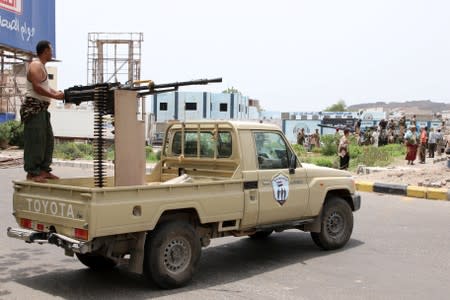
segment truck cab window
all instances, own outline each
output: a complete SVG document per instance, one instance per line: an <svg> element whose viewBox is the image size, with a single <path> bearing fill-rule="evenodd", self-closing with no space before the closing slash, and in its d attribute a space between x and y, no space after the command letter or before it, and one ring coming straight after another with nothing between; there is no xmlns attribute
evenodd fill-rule
<svg viewBox="0 0 450 300"><path fill-rule="evenodd" d="M217 134L217 142L212 131L208 130L199 132L195 131L186 131L184 138L184 157L191 157L214 158L215 148L217 146L217 158L229 158L232 154L232 141L231 132L221 131ZM172 142L172 148L171 155L182 155L182 145L181 132L175 132ZM198 141L201 147L198 150Z"/></svg>
<svg viewBox="0 0 450 300"><path fill-rule="evenodd" d="M284 140L278 133L270 132L255 132L254 136L256 148L256 152L258 163L259 169L281 169L289 167L289 154L288 148Z"/></svg>

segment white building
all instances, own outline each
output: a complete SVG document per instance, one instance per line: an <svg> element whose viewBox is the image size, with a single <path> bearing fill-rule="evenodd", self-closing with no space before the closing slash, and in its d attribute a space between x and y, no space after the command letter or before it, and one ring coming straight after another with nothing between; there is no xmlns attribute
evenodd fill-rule
<svg viewBox="0 0 450 300"><path fill-rule="evenodd" d="M151 112L154 116L155 122L159 123L174 120L178 120L183 121L187 120L210 119L233 120L245 120L249 119L249 108L248 97L233 93L229 94L225 93L189 92L169 92L171 93L158 94L153 96L152 107Z"/></svg>

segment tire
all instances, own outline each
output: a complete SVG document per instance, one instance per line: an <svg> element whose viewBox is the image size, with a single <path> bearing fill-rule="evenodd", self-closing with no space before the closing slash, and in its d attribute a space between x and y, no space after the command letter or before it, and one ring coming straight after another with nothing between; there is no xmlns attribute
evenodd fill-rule
<svg viewBox="0 0 450 300"><path fill-rule="evenodd" d="M169 289L181 287L187 284L192 278L198 264L201 253L201 246L200 239L191 225L188 223L180 221L174 221L162 224L155 229L152 233L148 235L145 245L144 272L147 278L151 280L160 287L165 289Z"/></svg>
<svg viewBox="0 0 450 300"><path fill-rule="evenodd" d="M273 230L266 230L264 231L258 231L253 234L247 235L252 239L258 240L260 239L264 239L270 236L273 232Z"/></svg>
<svg viewBox="0 0 450 300"><path fill-rule="evenodd" d="M353 214L351 208L347 202L341 198L337 197L333 197L327 201L323 208L321 224L321 232L311 232L311 237L316 245L324 250L332 250L341 248L349 241L353 228Z"/></svg>
<svg viewBox="0 0 450 300"><path fill-rule="evenodd" d="M110 259L98 254L92 253L88 253L84 254L76 253L76 255L80 262L86 266L93 270L108 270L114 268L117 264L114 260Z"/></svg>

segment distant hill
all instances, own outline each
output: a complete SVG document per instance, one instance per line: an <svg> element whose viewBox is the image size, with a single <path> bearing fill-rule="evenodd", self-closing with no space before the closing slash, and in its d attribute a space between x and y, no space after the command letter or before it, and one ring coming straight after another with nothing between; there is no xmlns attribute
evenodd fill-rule
<svg viewBox="0 0 450 300"><path fill-rule="evenodd" d="M347 106L347 110L354 111L366 110L383 107L383 111L401 111L407 113L420 113L427 112L436 113L441 112L445 110L450 110L450 104L442 102L433 102L429 100L420 100L416 101L396 102L382 102L382 101L371 103L365 103Z"/></svg>

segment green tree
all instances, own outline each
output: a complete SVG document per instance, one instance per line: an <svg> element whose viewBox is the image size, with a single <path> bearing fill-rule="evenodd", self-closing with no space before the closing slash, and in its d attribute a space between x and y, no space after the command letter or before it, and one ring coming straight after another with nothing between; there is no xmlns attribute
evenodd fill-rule
<svg viewBox="0 0 450 300"><path fill-rule="evenodd" d="M222 91L222 93L226 93L230 94L233 93L240 94L240 91L237 89L233 87L229 88L225 89L227 90Z"/></svg>
<svg viewBox="0 0 450 300"><path fill-rule="evenodd" d="M346 104L344 100L339 100L338 102L326 108L324 111L337 112L342 112L347 110L347 108Z"/></svg>

